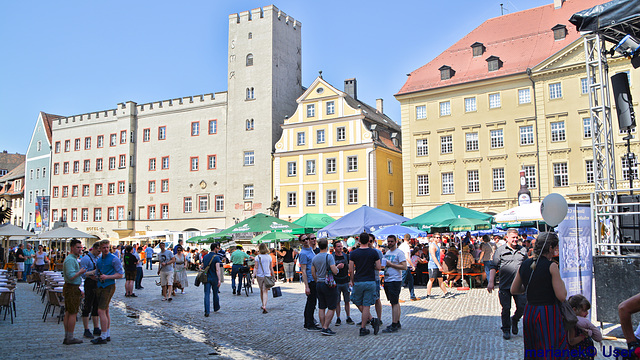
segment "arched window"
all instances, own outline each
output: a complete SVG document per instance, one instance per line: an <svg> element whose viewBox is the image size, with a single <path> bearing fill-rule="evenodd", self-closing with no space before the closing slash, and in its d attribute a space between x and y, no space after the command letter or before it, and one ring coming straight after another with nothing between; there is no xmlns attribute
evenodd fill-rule
<svg viewBox="0 0 640 360"><path fill-rule="evenodd" d="M248 39L252 39L252 32L249 32L248 35Z"/></svg>
<svg viewBox="0 0 640 360"><path fill-rule="evenodd" d="M246 131L249 131L254 130L254 119L247 119L246 122Z"/></svg>
<svg viewBox="0 0 640 360"><path fill-rule="evenodd" d="M246 98L247 100L254 99L254 88L252 87L246 89Z"/></svg>
<svg viewBox="0 0 640 360"><path fill-rule="evenodd" d="M253 56L252 54L248 54L246 57L246 66L253 66Z"/></svg>

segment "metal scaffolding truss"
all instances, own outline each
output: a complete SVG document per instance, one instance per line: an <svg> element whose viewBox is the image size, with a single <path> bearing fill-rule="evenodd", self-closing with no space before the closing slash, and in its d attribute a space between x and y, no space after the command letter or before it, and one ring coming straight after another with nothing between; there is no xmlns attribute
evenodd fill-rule
<svg viewBox="0 0 640 360"><path fill-rule="evenodd" d="M589 105L593 131L592 140L595 192L592 197L592 203L595 211L593 232L596 246L600 252L610 253L611 251L619 252L619 246L611 247L605 244L619 244L619 222L617 214L617 187L615 165L614 142L609 89L608 65L605 53L605 39L600 33L592 33L585 36L584 41L587 77L589 86Z"/></svg>

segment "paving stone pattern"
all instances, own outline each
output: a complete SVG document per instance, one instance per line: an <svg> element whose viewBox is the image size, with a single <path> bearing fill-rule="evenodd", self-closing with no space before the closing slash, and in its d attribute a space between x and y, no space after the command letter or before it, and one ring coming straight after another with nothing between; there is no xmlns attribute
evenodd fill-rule
<svg viewBox="0 0 640 360"><path fill-rule="evenodd" d="M269 297L268 314L262 314L260 296L254 284L254 294L238 296L232 294L229 277L222 285L220 297L221 311L204 318L203 287L193 287L194 272L189 275L190 284L184 295L177 294L172 302L161 301L160 288L155 283L157 276L146 276L143 281L144 290L136 290L137 298L124 298L124 280L119 280L112 304L111 342L104 345L92 345L86 338L83 344L67 346L62 344L64 332L62 323L51 317L44 323L41 318L45 306L29 284L19 283L16 290L18 315L13 325L8 319L0 322L0 347L3 359L99 358L182 359L198 358L223 359L480 359L517 359L523 357L522 328L519 334L508 341L503 340L500 328L500 308L496 292L489 295L485 289L458 291L453 299L442 299L440 289L435 288L431 291L437 298L402 303L401 329L398 333L360 336L356 325L346 325L344 311L342 315L343 325L332 328L338 335L331 337L304 330L302 313L306 299L303 285L298 283L278 284L282 288L283 296L275 299ZM391 309L382 291L384 328L391 323ZM352 304L351 315L357 323L360 319L360 312ZM77 338L82 335L82 323L78 320L75 332ZM418 286L415 293L420 297L426 295L426 288ZM623 346L621 342L604 341L603 345ZM403 289L401 299L409 300L408 290ZM26 335L33 347L28 347L23 341ZM605 359L600 353L597 358Z"/></svg>

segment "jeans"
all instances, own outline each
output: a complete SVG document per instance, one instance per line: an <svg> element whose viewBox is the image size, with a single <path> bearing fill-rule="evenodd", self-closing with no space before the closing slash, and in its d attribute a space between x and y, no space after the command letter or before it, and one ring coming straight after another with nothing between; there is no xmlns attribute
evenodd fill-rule
<svg viewBox="0 0 640 360"><path fill-rule="evenodd" d="M402 283L404 287L408 287L410 292L410 296L412 300L413 299L416 298L414 288L414 281L413 276L410 269L408 269L403 271L402 278Z"/></svg>
<svg viewBox="0 0 640 360"><path fill-rule="evenodd" d="M140 266L136 268L136 272L135 285L135 289L140 289L141 287L141 283L143 276L143 268L144 267Z"/></svg>
<svg viewBox="0 0 640 360"><path fill-rule="evenodd" d="M286 279L293 279L295 273L294 272L294 267L295 263L293 262L285 262L283 263Z"/></svg>
<svg viewBox="0 0 640 360"><path fill-rule="evenodd" d="M232 278L232 289L238 289L237 290L238 292L242 288L242 284L243 274L239 273L239 269L243 266L234 264L232 266L231 276ZM238 287L236 288L236 275L238 278Z"/></svg>
<svg viewBox="0 0 640 360"><path fill-rule="evenodd" d="M152 261L152 259L147 256L146 263L146 269L149 270L153 270Z"/></svg>
<svg viewBox="0 0 640 360"><path fill-rule="evenodd" d="M488 282L490 278L491 262L492 261L483 261L485 271L486 275L487 282Z"/></svg>
<svg viewBox="0 0 640 360"><path fill-rule="evenodd" d="M502 323L501 329L504 331L510 331L512 325L512 321L516 323L520 320L523 314L526 303L526 297L524 294L518 295L512 295L509 290L499 289L499 300L502 307L501 317ZM510 314L511 310L511 300L512 296L514 300L516 305L516 310L512 318Z"/></svg>
<svg viewBox="0 0 640 360"><path fill-rule="evenodd" d="M213 303L214 311L218 311L220 308L218 290L218 284L217 279L213 280L204 283L204 300L205 314L210 314L210 304L211 292L213 292Z"/></svg>
<svg viewBox="0 0 640 360"><path fill-rule="evenodd" d="M315 326L315 322L314 315L315 310L317 301L317 297L316 282L312 281L308 283L310 293L307 297L304 312L304 327L306 328Z"/></svg>
<svg viewBox="0 0 640 360"><path fill-rule="evenodd" d="M25 262L24 267L23 277L23 281L26 281L27 279L27 275L30 275L32 272L32 264L29 264Z"/></svg>

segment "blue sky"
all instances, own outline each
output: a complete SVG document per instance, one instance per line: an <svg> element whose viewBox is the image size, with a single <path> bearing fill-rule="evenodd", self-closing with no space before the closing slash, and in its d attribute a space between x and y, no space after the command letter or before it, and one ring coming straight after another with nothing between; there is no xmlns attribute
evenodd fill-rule
<svg viewBox="0 0 640 360"><path fill-rule="evenodd" d="M0 63L0 149L25 154L39 111L67 116L115 108L116 104L127 101L141 103L215 92L226 91L228 15L270 4L267 2L243 0L139 1L110 0L106 1L4 1L0 15L0 43L3 47ZM358 99L375 106L375 98L383 98L385 114L400 123L400 105L393 96L403 84L408 73L425 64L484 21L501 14L500 3L504 3L505 13L551 4L553 0L463 0L445 1L419 0L392 2L388 1L319 1L286 0L272 3L302 23L303 86L308 86L322 69L324 79L341 89L345 78L357 77Z"/></svg>

